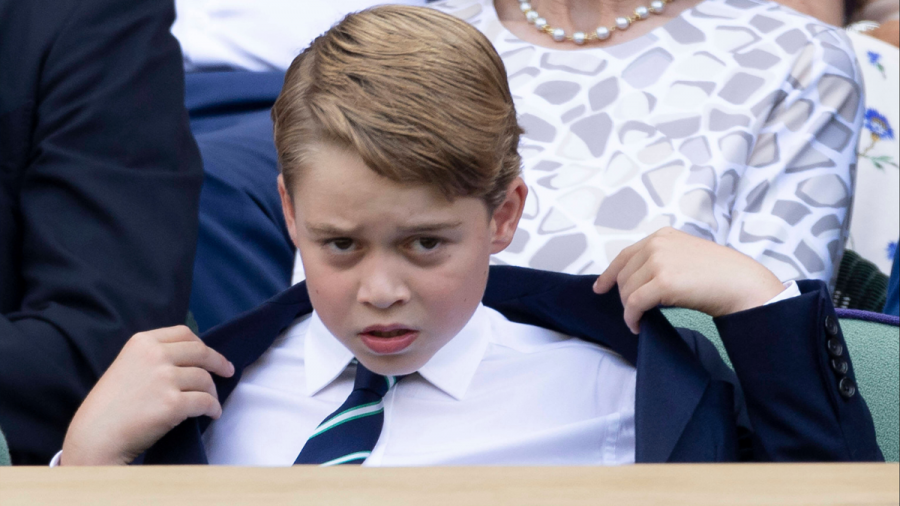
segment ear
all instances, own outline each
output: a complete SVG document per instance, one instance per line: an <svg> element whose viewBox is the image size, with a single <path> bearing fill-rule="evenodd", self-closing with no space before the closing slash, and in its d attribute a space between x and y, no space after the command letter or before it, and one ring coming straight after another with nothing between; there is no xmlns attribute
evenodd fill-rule
<svg viewBox="0 0 900 506"><path fill-rule="evenodd" d="M527 184L518 176L509 186L505 199L494 212L491 218L491 229L492 233L491 254L495 254L504 250L512 241L517 229L518 223L522 215L528 191Z"/></svg>
<svg viewBox="0 0 900 506"><path fill-rule="evenodd" d="M279 194L281 199L282 209L288 231L291 239L296 248L299 248L297 237L296 226L295 211L292 198L284 182L283 176L280 173L277 178L278 188Z"/></svg>

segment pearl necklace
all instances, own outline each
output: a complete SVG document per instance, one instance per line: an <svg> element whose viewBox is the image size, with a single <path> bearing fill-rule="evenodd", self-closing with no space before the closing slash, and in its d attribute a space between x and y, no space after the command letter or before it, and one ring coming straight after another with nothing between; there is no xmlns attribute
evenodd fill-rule
<svg viewBox="0 0 900 506"><path fill-rule="evenodd" d="M651 0L649 7L645 6L637 7L632 15L627 17L616 17L614 26L606 27L602 26L597 28L594 32L588 33L578 31L569 36L563 29L551 27L548 23L532 6L529 0L519 0L520 8L529 23L534 25L538 30L549 35L557 42L570 41L576 44L581 45L589 41L598 40L602 41L608 39L614 31L624 31L635 22L647 19L652 14L662 14L666 5L675 0Z"/></svg>

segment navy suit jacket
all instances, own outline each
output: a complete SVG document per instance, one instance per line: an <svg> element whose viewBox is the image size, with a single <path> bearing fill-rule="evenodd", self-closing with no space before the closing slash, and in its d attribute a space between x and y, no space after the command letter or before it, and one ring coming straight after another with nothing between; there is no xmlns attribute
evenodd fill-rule
<svg viewBox="0 0 900 506"><path fill-rule="evenodd" d="M617 291L598 296L591 291L595 276L575 276L514 267L492 267L483 303L516 322L540 326L610 347L636 367L636 462L819 461L883 461L867 405L859 393L838 388L843 377L853 381L853 370L825 285L817 281L801 282L801 297L715 319L735 370L729 370L712 344L698 332L674 329L657 308L643 316L640 336L633 336L623 322L623 309ZM214 328L203 336L204 341L233 362L237 371L232 378L215 380L220 400L224 403L239 381L243 370L258 359L297 317L313 311L305 285L300 283L233 321ZM142 456L144 464L203 464L208 462L200 436L211 420L197 417L181 423ZM841 344L841 358L850 365L845 374L832 368L831 361L836 345Z"/></svg>
<svg viewBox="0 0 900 506"><path fill-rule="evenodd" d="M169 31L175 15L172 0L0 0L0 426L7 436L14 463L45 465L62 444L66 428L81 402L127 341L136 332L183 323L187 313L197 232L197 210L203 175L199 154L191 133L184 105L184 75L180 47Z"/></svg>

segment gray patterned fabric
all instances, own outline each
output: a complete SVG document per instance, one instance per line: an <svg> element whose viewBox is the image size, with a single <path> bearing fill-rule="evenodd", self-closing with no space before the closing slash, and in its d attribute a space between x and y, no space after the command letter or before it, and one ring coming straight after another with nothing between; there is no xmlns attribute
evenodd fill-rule
<svg viewBox="0 0 900 506"><path fill-rule="evenodd" d="M522 140L523 176L531 190L519 231L509 249L495 257L495 262L573 273L601 273L622 249L662 227L671 226L730 246L760 261L783 280L802 278L830 280L844 248L853 193L857 142L864 112L859 66L843 31L765 0L707 0L640 38L614 46L570 51L537 47L514 36L500 24L492 0L446 0L431 5L468 21L488 36L504 60L525 135Z"/></svg>

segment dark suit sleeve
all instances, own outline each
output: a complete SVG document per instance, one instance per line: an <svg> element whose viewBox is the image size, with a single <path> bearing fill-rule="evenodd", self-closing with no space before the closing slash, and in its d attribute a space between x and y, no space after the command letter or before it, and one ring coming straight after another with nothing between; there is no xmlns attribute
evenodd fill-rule
<svg viewBox="0 0 900 506"><path fill-rule="evenodd" d="M203 171L183 106L184 81L180 48L168 30L175 16L171 0L87 0L78 2L42 58L29 159L20 190L22 304L19 308L0 317L0 424L6 434L16 463L46 463L61 446L68 422L87 393L133 333L184 322L188 306L197 227L197 207Z"/></svg>
<svg viewBox="0 0 900 506"><path fill-rule="evenodd" d="M820 282L800 282L802 295L789 300L714 319L742 387L753 432L753 459L765 461L882 461L883 457L877 444L872 418L865 401L856 388L854 370L826 286Z"/></svg>

